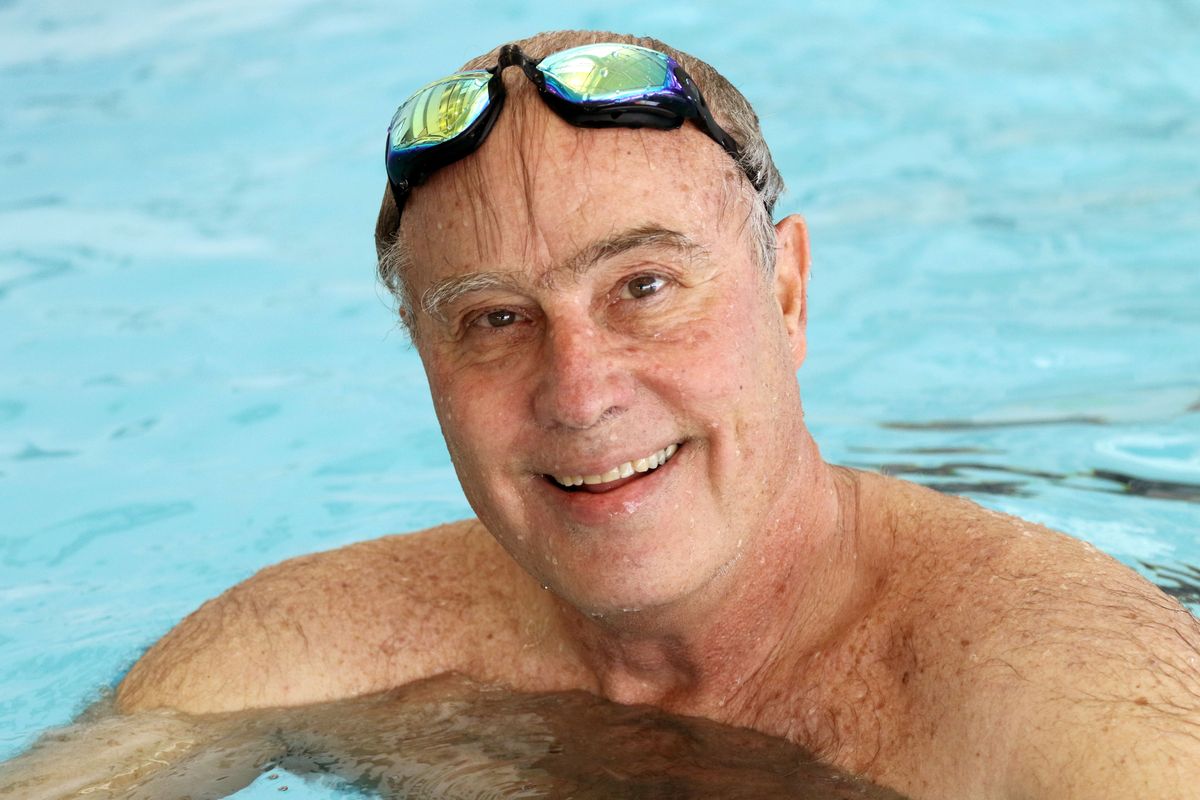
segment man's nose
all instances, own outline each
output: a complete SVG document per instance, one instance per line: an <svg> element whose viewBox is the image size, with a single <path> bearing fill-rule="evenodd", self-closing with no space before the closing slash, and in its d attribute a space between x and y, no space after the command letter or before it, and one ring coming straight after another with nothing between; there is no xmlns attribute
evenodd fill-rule
<svg viewBox="0 0 1200 800"><path fill-rule="evenodd" d="M538 423L547 428L566 428L584 430L618 416L631 406L634 393L634 379L623 362L620 350L610 342L603 331L587 325L551 329L547 333L541 367L542 372L534 400L534 409Z"/></svg>

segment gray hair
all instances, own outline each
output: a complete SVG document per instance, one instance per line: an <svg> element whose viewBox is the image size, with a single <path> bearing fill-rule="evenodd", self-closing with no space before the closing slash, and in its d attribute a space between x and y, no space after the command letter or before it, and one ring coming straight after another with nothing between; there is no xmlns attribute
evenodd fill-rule
<svg viewBox="0 0 1200 800"><path fill-rule="evenodd" d="M571 47L600 42L622 42L650 48L670 55L687 71L700 89L714 117L740 147L739 171L731 169L728 184L734 185L733 196L740 194L748 198L750 211L746 221L757 260L768 275L774 269L776 243L772 217L775 203L786 188L762 134L757 115L745 97L726 79L709 64L652 38L598 31L568 31L543 32L515 43L532 57L558 52ZM395 298L402 322L412 334L415 306L406 279L413 259L399 234L400 217L390 191L385 189L375 231L379 279ZM497 49L466 62L462 69L482 69L495 65L499 53ZM748 174L761 188L756 193L750 182L744 179Z"/></svg>

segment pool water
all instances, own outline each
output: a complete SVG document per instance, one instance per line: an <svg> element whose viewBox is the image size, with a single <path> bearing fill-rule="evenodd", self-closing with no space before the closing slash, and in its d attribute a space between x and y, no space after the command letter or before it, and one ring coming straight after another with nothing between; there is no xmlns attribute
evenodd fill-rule
<svg viewBox="0 0 1200 800"><path fill-rule="evenodd" d="M373 278L372 222L383 190L382 141L390 113L407 92L495 44L545 28L600 27L655 35L713 62L752 99L790 188L779 210L806 214L813 246L809 354L800 376L808 421L829 460L906 477L1083 537L1200 609L1200 268L1200 2L989 3L782 3L748 15L737 3L613 0L582 11L551 2L461 4L451 15L438 3L193 0L179 3L0 0L0 521L0 760L21 751L46 727L64 723L109 688L148 645L198 604L266 565L294 555L469 515L436 425L420 366ZM275 796L263 777L244 796Z"/></svg>

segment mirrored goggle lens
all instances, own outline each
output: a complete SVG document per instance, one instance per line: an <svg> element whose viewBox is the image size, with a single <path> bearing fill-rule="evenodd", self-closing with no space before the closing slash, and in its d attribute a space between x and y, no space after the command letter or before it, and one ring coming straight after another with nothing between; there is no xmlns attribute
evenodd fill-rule
<svg viewBox="0 0 1200 800"><path fill-rule="evenodd" d="M682 91L673 73L673 62L668 55L637 46L621 44L594 44L572 48L549 56L538 63L538 69L545 75L548 90L571 102L579 104L599 104Z"/></svg>
<svg viewBox="0 0 1200 800"><path fill-rule="evenodd" d="M489 103L488 84L493 75L486 71L471 71L456 74L430 84L419 90L396 111L389 128L389 142L391 154L428 147L447 141L462 133L485 111Z"/></svg>

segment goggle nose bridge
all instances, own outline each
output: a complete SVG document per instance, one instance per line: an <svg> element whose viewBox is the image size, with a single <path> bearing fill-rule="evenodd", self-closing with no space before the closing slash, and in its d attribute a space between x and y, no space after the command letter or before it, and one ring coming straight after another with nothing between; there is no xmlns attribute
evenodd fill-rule
<svg viewBox="0 0 1200 800"><path fill-rule="evenodd" d="M501 48L496 66L489 70L494 75L499 77L503 70L511 66L519 66L528 78L540 88L544 86L545 80L544 76L538 68L536 63L526 56L519 46L515 44L506 44Z"/></svg>

